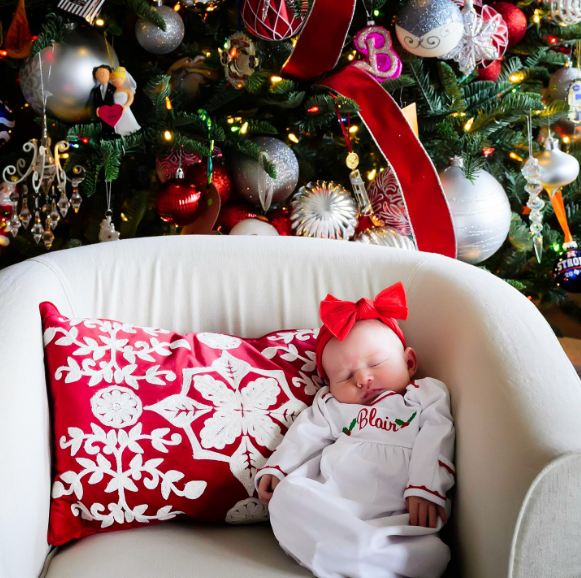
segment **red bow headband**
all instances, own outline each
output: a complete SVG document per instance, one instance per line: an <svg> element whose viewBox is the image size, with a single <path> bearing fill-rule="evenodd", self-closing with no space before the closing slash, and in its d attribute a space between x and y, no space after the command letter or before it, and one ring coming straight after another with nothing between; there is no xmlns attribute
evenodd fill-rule
<svg viewBox="0 0 581 578"><path fill-rule="evenodd" d="M363 298L356 302L342 301L329 294L320 304L319 315L324 324L321 328L316 342L316 362L319 373L323 378L327 379L322 366L322 353L329 340L335 337L341 341L345 339L353 327L356 321L370 319L379 319L397 334L405 349L406 345L405 338L396 320L397 319L405 320L408 316L405 291L402 283L398 282L379 293L374 300Z"/></svg>

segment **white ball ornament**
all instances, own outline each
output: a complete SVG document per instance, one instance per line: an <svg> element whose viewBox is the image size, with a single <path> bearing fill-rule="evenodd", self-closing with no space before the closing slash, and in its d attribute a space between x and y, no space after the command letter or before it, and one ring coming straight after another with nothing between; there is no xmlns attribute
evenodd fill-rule
<svg viewBox="0 0 581 578"><path fill-rule="evenodd" d="M440 173L441 183L450 208L457 244L457 259L472 264L480 263L494 254L502 245L508 234L511 221L511 209L507 195L500 183L489 173L483 170L477 172L473 183L465 177L461 167L462 163L460 158L456 157L451 161L451 166Z"/></svg>
<svg viewBox="0 0 581 578"><path fill-rule="evenodd" d="M442 56L453 50L462 38L464 28L462 16L460 10L452 0L410 0L402 10L397 18L395 28L398 39L401 44L408 52L421 57L437 57Z"/></svg>
<svg viewBox="0 0 581 578"><path fill-rule="evenodd" d="M270 224L259 219L250 218L241 221L232 228L229 234L232 235L266 236L278 236L279 234L276 228Z"/></svg>

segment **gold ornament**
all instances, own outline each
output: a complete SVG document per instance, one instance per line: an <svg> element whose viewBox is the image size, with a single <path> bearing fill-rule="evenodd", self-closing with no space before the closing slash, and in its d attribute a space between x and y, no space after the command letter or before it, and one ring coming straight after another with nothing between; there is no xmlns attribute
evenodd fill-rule
<svg viewBox="0 0 581 578"><path fill-rule="evenodd" d="M357 168L359 163L359 159L358 155L354 152L350 152L347 156L346 161L346 165L349 169L354 170Z"/></svg>

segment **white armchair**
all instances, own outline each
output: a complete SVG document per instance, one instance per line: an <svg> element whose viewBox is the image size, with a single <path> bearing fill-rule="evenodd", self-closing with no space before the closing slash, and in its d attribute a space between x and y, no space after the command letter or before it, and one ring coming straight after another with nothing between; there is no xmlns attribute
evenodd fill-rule
<svg viewBox="0 0 581 578"><path fill-rule="evenodd" d="M580 576L581 562L581 382L545 320L525 297L497 278L477 268L437 255L334 241L297 238L172 236L116 242L63 251L26 261L0 272L0 569L1 578L6 578L78 578L129 577L272 578L311 575L281 551L267 525L226 527L176 521L132 530L94 535L49 553L46 537L50 494L50 424L38 303L51 300L65 316L109 318L185 332L208 330L253 337L281 328L317 327L319 301L329 292L348 300L371 296L400 279L405 284L411 315L402 325L409 343L417 350L422 373L443 380L449 387L457 430L456 458L457 482L453 499L453 514L445 536L452 546L453 560L447 575L471 578L522 578Z"/></svg>

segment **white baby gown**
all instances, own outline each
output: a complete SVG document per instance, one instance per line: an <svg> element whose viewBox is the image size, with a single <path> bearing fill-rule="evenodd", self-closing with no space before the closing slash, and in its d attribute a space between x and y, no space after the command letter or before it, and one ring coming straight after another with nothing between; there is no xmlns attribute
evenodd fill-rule
<svg viewBox="0 0 581 578"><path fill-rule="evenodd" d="M121 136L125 136L137 131L141 128L137 122L129 106L123 114L115 126L115 132ZM124 105L128 99L128 93L118 90L113 95L114 103L117 104Z"/></svg>
<svg viewBox="0 0 581 578"><path fill-rule="evenodd" d="M447 388L438 380L427 378L410 383L403 395L390 391L383 393L369 405L339 403L326 386L318 392L311 407L300 414L264 467L257 471L255 480L256 488L262 475L271 474L282 480L275 490L269 505L270 520L275 536L285 551L319 578L437 578L442 575L450 559L449 549L438 536L442 523L439 517L436 529L410 525L404 499L410 496L421 496L450 510L446 492L454 485L454 429Z"/></svg>

